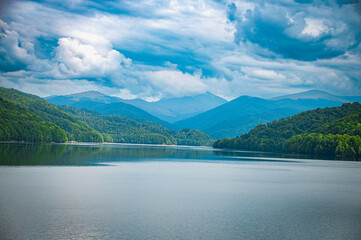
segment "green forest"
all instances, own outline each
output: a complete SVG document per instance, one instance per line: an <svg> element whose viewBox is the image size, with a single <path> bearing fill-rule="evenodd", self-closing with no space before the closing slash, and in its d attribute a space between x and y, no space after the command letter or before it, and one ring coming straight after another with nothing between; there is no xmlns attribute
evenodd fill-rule
<svg viewBox="0 0 361 240"><path fill-rule="evenodd" d="M62 111L52 104L37 96L29 94L24 93L20 91L13 89L8 89L0 87L0 97L15 104L19 105L24 108L28 110L34 114L40 117L41 121L50 122L60 127L66 134L68 141L89 142L103 142L102 135L83 122L78 120L77 119Z"/></svg>
<svg viewBox="0 0 361 240"><path fill-rule="evenodd" d="M84 109L79 109L67 106L58 106L61 110L84 122L102 134L105 142L130 143L166 144L179 145L207 145L209 146L214 142L208 135L201 131L190 129L183 129L179 131L171 130L153 122L143 119L138 119L130 117L109 115L102 115L96 112Z"/></svg>
<svg viewBox="0 0 361 240"><path fill-rule="evenodd" d="M82 110L71 107L62 106L58 107L37 96L29 94L13 89L0 88L0 141L18 141L41 142L64 142L68 141L87 142L104 142L131 143L187 145L212 145L213 141L208 135L201 131L190 129L183 129L179 131L171 130L151 121L121 116L109 116L83 109Z"/></svg>
<svg viewBox="0 0 361 240"><path fill-rule="evenodd" d="M318 154L348 156L361 156L361 141L360 137L361 129L361 105L358 103L348 103L338 107L326 108L307 111L297 114L291 117L281 118L280 120L258 125L248 133L235 138L218 140L212 145L216 148L228 148L244 150L296 153Z"/></svg>
<svg viewBox="0 0 361 240"><path fill-rule="evenodd" d="M50 122L43 121L41 118L28 110L18 105L11 102L7 101L0 97L0 141L4 141L8 140L19 141L42 142L66 142L67 140L66 133L58 126Z"/></svg>

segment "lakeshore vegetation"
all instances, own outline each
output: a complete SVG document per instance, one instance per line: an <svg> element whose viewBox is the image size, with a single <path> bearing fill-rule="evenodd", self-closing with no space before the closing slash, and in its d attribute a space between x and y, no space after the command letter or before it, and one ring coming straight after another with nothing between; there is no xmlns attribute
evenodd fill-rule
<svg viewBox="0 0 361 240"><path fill-rule="evenodd" d="M289 117L258 125L247 133L234 138L225 138L214 141L205 133L199 130L185 128L177 131L168 128L158 123L145 119L140 119L133 116L105 115L95 111L67 106L56 106L37 96L29 94L13 89L8 89L0 87L0 141L51 142L61 143L65 141L130 143L205 146L212 146L216 148L225 148L256 151L315 154L322 155L361 157L361 105L357 103L346 103L339 107L320 108L299 113Z"/></svg>
<svg viewBox="0 0 361 240"><path fill-rule="evenodd" d="M0 141L19 141L42 142L64 142L68 141L89 142L109 142L132 143L157 144L198 145L211 145L213 141L207 134L198 130L188 129L183 129L179 131L171 130L151 121L124 116L109 116L86 110L82 110L66 106L58 107L37 96L29 94L13 89L8 89L0 87Z"/></svg>
<svg viewBox="0 0 361 240"><path fill-rule="evenodd" d="M284 118L264 124L258 125L247 133L235 138L226 138L215 141L213 145L216 148L228 148L244 150L259 151L277 152L298 153L330 155L336 155L356 157L361 157L361 105L358 103L347 103L339 107L335 107L311 110L300 113L290 117Z"/></svg>

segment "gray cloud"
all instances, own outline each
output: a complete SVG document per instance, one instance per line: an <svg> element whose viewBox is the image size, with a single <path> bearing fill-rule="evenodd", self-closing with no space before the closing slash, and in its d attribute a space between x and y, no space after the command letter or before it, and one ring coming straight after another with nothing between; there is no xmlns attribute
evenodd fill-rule
<svg viewBox="0 0 361 240"><path fill-rule="evenodd" d="M251 1L240 0L233 2L227 0L217 1L208 0L198 1L94 1L90 0L60 1L43 0L39 1L16 1L10 5L0 24L0 85L17 88L43 96L54 94L65 94L94 89L109 94L127 98L136 97L153 100L165 97L176 97L209 91L230 99L244 94L263 97L292 93L315 88L342 95L359 95L361 91L360 3L353 1L293 1L289 0Z"/></svg>
<svg viewBox="0 0 361 240"><path fill-rule="evenodd" d="M357 27L360 23L361 17L356 11L360 4L349 4L339 6L335 4L322 3L314 4L310 1L302 1L303 4L291 3L286 4L278 3L259 2L253 10L248 10L243 14L238 15L237 20L235 38L235 42L256 45L254 48L257 54L267 56L260 50L267 49L274 53L268 56L274 58L278 55L287 58L305 61L313 61L319 59L327 59L339 56L356 47L360 44L361 36L361 29ZM230 20L234 21L234 16Z"/></svg>

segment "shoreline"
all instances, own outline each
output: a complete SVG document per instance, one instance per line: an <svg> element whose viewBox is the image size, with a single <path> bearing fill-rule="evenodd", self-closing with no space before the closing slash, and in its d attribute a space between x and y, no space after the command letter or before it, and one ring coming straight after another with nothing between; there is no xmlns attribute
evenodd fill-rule
<svg viewBox="0 0 361 240"><path fill-rule="evenodd" d="M213 147L212 146L208 146L188 145L175 145L157 144L137 143L124 143L104 142L86 142L68 141L63 143L51 142L40 142L20 141L0 141L0 145L2 143L15 143L34 144L55 144L74 145L99 145L103 144L110 145L125 145L144 146L148 146L167 147L182 147L186 148L193 147L209 148L213 149Z"/></svg>

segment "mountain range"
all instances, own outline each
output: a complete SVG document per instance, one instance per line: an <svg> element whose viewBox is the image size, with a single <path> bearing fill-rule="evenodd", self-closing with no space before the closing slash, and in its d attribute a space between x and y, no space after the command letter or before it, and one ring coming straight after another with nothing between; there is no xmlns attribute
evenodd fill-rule
<svg viewBox="0 0 361 240"><path fill-rule="evenodd" d="M42 98L13 89L9 89L0 87L0 141L52 142L64 142L68 141L87 142L104 142L158 144L187 145L211 145L213 141L207 134L198 130L190 129L183 129L179 131L172 130L151 121L128 116L104 115L93 111L66 106L55 106ZM127 112L127 108L123 111L121 106L117 105L120 109L117 112ZM127 107L128 104L116 102L116 104L123 104ZM137 110L135 106L129 105ZM142 110L145 114L151 115ZM93 94L87 95L94 97Z"/></svg>
<svg viewBox="0 0 361 240"><path fill-rule="evenodd" d="M106 95L96 91L88 91L80 93L63 96L51 96L44 99L56 105L66 105L78 108L84 108L97 111L103 114L131 116L157 122L163 125L169 125L163 121L165 121L170 123L194 116L200 113L204 112L227 102L228 101L209 92L194 96L187 96L179 98L165 98L155 102L148 102L138 98L128 100Z"/></svg>
<svg viewBox="0 0 361 240"><path fill-rule="evenodd" d="M257 125L281 118L294 115L303 111L328 107L340 106L344 103L361 102L361 96L338 96L322 91L312 90L295 94L281 96L269 99L247 96L241 96L228 102L224 99L209 92L194 96L188 96L180 98L168 98L160 100L156 102L148 102L141 99L126 100L106 95L95 91L91 91L75 94L63 96L52 96L45 98L50 102L57 105L66 105L78 108L84 108L108 115L113 115L130 116L150 120L172 129L192 128L204 131L214 139L229 137L235 137L247 132Z"/></svg>
<svg viewBox="0 0 361 240"><path fill-rule="evenodd" d="M360 102L361 100L361 96L336 96L324 91L314 90L309 90L311 91L307 91L295 94L285 95L269 99L272 100L291 99L295 100L302 99L316 99L314 100L321 99L342 102L346 103L349 102Z"/></svg>
<svg viewBox="0 0 361 240"><path fill-rule="evenodd" d="M275 120L266 124L259 124L247 133L235 138L228 138L217 140L213 146L217 148L228 148L252 151L281 152L296 153L301 153L321 155L357 157L361 157L361 104L356 102L352 103L346 103L339 107L321 108L302 112L291 117Z"/></svg>
<svg viewBox="0 0 361 240"><path fill-rule="evenodd" d="M169 127L169 123L137 107L124 102L128 100L124 100L116 97L108 96L99 92L95 91L88 91L85 92L63 96L52 96L45 98L48 102L57 105L65 105L74 107L80 109L84 108L90 110L106 115L111 115L128 116L151 121L156 122L164 126Z"/></svg>
<svg viewBox="0 0 361 240"><path fill-rule="evenodd" d="M286 95L271 99L265 99L247 96L242 96L215 108L190 118L179 121L173 124L178 128L187 127L202 130L215 139L230 137L235 137L247 132L257 125L263 123L294 115L303 111L328 107L340 106L344 103L357 102L361 101L361 97L348 97L336 96L323 91L313 90L296 94Z"/></svg>

